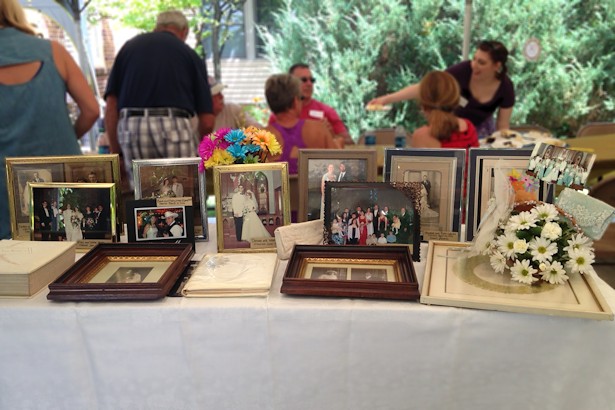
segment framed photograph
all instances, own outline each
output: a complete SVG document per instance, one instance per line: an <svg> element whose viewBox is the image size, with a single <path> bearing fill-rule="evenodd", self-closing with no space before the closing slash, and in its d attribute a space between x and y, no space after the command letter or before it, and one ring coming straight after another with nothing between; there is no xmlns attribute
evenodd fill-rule
<svg viewBox="0 0 615 410"><path fill-rule="evenodd" d="M324 186L326 181L348 182L346 181L376 182L377 174L376 151L372 150L300 149L298 158L299 168L299 208L297 220L301 222L324 218Z"/></svg>
<svg viewBox="0 0 615 410"><path fill-rule="evenodd" d="M325 188L324 243L343 246L378 245L404 245L411 246L413 259L419 261L420 253L420 228L422 218L420 214L420 195L422 184L418 182L400 183L378 182L325 182Z"/></svg>
<svg viewBox="0 0 615 410"><path fill-rule="evenodd" d="M364 248L340 246L296 245L286 268L280 293L295 295L309 295L411 300L417 300L420 295L412 260L408 247L392 246L385 246Z"/></svg>
<svg viewBox="0 0 615 410"><path fill-rule="evenodd" d="M462 200L464 196L464 181L466 149L394 149L386 148L385 153L384 182L422 182L421 195L421 232L424 240L437 239L446 239L441 236L448 236L450 240L460 240L460 235Z"/></svg>
<svg viewBox="0 0 615 410"><path fill-rule="evenodd" d="M192 198L193 217L194 235L195 240L209 240L207 213L206 174L199 172L198 165L201 158L175 158L171 159L133 160L133 172L135 191L135 199L188 197Z"/></svg>
<svg viewBox="0 0 615 410"><path fill-rule="evenodd" d="M164 242L187 243L194 245L194 239L192 198L186 197L179 197L175 203L170 203L162 198L127 201L126 211L128 242Z"/></svg>
<svg viewBox="0 0 615 410"><path fill-rule="evenodd" d="M495 169L498 168L510 176L519 175L524 175L529 166L529 161L532 149L506 149L472 148L469 152L466 224L466 241L472 240L483 216L488 209L489 201L493 196L495 183ZM553 186L539 180L534 191L528 192L523 201L536 200L553 203ZM523 183L520 179L517 183Z"/></svg>
<svg viewBox="0 0 615 410"><path fill-rule="evenodd" d="M588 152L573 150L543 143L540 143L535 146L530 158L528 168L526 172L527 174L547 183L551 183L568 187L578 190L583 189L595 160L596 154Z"/></svg>
<svg viewBox="0 0 615 410"><path fill-rule="evenodd" d="M115 198L117 202L114 207L120 206L121 198L121 181L119 163L119 156L115 154L106 154L103 155L61 156L39 157L18 157L6 158L7 182L9 197L9 210L11 218L11 224L12 238L18 240L29 240L31 236L30 216L29 209L30 202L28 182L62 182L85 183L115 183ZM121 226L123 222L118 219L117 223Z"/></svg>
<svg viewBox="0 0 615 410"><path fill-rule="evenodd" d="M31 240L46 241L72 241L77 242L77 250L88 250L100 243L118 241L116 214L116 188L114 183L61 183L29 182L30 198L30 224Z"/></svg>
<svg viewBox="0 0 615 410"><path fill-rule="evenodd" d="M289 180L287 162L273 163L230 165L214 167L214 187L216 202L216 212L217 244L219 252L276 252L274 231L277 227L290 224L290 213Z"/></svg>
<svg viewBox="0 0 615 410"><path fill-rule="evenodd" d="M150 300L163 298L169 293L179 278L189 265L194 252L190 244L142 243L140 244L99 244L77 261L74 265L55 281L49 285L48 299L60 301L93 301L116 300Z"/></svg>
<svg viewBox="0 0 615 410"><path fill-rule="evenodd" d="M569 280L563 285L553 285L544 282L538 285L528 285L511 281L509 275L497 273L492 269L488 257L484 256L467 258L464 250L470 245L466 243L440 241L431 241L429 245L425 274L422 288L421 303L427 304L525 313L575 317L602 320L613 320L613 313L594 281L592 275L571 275Z"/></svg>

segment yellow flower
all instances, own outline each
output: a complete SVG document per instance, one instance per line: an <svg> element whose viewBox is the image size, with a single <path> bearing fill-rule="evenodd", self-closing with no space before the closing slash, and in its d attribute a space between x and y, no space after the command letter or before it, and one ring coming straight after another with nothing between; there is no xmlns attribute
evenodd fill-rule
<svg viewBox="0 0 615 410"><path fill-rule="evenodd" d="M212 155L208 160L207 159L204 163L205 168L212 167L216 165L227 165L234 164L235 160L232 154L231 154L225 150L219 148L215 148Z"/></svg>
<svg viewBox="0 0 615 410"><path fill-rule="evenodd" d="M510 172L509 176L514 179L517 180L519 180L521 178L521 174L520 173L517 169L514 169Z"/></svg>
<svg viewBox="0 0 615 410"><path fill-rule="evenodd" d="M260 146L262 150L266 150L272 155L277 155L281 153L281 147L276 138L271 132L253 127L249 127L246 132L251 138L252 144Z"/></svg>

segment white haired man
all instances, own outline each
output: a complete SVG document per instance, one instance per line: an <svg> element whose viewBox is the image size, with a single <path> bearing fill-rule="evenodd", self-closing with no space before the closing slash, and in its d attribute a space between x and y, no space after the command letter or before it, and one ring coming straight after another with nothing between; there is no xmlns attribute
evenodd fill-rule
<svg viewBox="0 0 615 410"><path fill-rule="evenodd" d="M189 30L186 17L180 11L165 11L158 15L156 27L153 32L138 35L124 45L117 56L110 74L105 94L106 105L105 120L111 152L123 154L126 172L130 173L132 159L193 157L197 155L199 137L212 131L215 121L206 67L202 59L185 43ZM198 119L198 136L194 131L190 120L195 114Z"/></svg>

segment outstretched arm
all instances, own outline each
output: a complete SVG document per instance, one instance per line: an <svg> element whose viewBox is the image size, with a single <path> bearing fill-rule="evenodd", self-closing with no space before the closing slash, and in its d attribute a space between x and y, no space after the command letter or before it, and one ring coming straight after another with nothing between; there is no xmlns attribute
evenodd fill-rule
<svg viewBox="0 0 615 410"><path fill-rule="evenodd" d="M73 59L63 46L52 40L52 51L55 64L59 72L61 77L66 83L68 93L76 103L79 109L79 115L74 125L75 132L79 138L92 128L93 124L99 118L99 105L94 94L82 72Z"/></svg>

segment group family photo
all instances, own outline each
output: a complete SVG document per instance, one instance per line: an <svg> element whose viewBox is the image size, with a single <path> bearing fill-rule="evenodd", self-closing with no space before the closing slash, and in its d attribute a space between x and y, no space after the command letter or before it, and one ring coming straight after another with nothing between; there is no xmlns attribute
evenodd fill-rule
<svg viewBox="0 0 615 410"><path fill-rule="evenodd" d="M33 194L32 205L33 239L47 241L71 241L78 242L84 240L112 240L113 234L111 208L111 190L107 188L45 188L33 186L32 190Z"/></svg>

